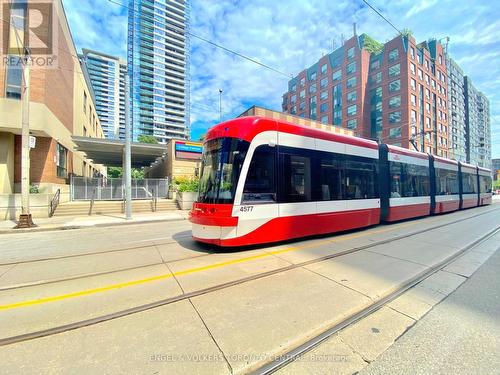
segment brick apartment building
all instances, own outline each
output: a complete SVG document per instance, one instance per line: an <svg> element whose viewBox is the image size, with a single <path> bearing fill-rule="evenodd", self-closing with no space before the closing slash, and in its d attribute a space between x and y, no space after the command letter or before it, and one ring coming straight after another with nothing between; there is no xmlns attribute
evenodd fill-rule
<svg viewBox="0 0 500 375"><path fill-rule="evenodd" d="M69 175L91 176L97 173L105 173L104 167L86 159L83 153L76 151L72 136L104 137L96 110L94 98L87 74L80 64L61 1L57 0L53 2L52 15L54 45L58 48L52 52L57 58L57 68L33 64L30 69L30 79L29 114L30 134L36 137L36 146L30 150L30 183L38 188L40 193L30 197L32 212L36 216L47 216L47 202L57 190L61 188L61 199L67 199L69 191ZM15 218L20 208L22 102L23 90L22 65L11 65L3 63L0 66L0 219ZM16 34L13 23L3 22L0 28L2 44L2 63L5 57L19 59L19 55L13 54L11 48L6 56L8 41L18 41L27 21L26 14L33 3L12 3L6 0L0 0L3 20L14 19L19 28Z"/></svg>
<svg viewBox="0 0 500 375"><path fill-rule="evenodd" d="M446 157L449 151L448 128L447 72L443 46L435 40L417 44L415 39L411 34L398 36L383 45L366 34L353 36L340 47L331 53L322 57L318 62L289 81L288 91L284 94L282 108L284 112L353 130L356 135L408 148L412 148Z"/></svg>

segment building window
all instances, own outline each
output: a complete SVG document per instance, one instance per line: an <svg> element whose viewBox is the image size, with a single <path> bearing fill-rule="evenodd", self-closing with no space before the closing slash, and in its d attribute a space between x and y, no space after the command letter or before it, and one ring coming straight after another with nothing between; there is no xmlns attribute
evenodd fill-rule
<svg viewBox="0 0 500 375"><path fill-rule="evenodd" d="M389 129L389 137L392 138L400 138L401 136L401 127L396 127L398 128L393 128Z"/></svg>
<svg viewBox="0 0 500 375"><path fill-rule="evenodd" d="M341 84L337 84L339 85L334 86L332 92L333 102L332 100L333 108L333 125L337 125L341 124L342 118L342 93Z"/></svg>
<svg viewBox="0 0 500 375"><path fill-rule="evenodd" d="M416 69L415 64L414 64L410 62L410 72L415 75L416 71Z"/></svg>
<svg viewBox="0 0 500 375"><path fill-rule="evenodd" d="M381 72L377 72L377 73L372 75L370 78L371 82L369 83L373 84L377 84L381 82L382 78L382 74Z"/></svg>
<svg viewBox="0 0 500 375"><path fill-rule="evenodd" d="M306 98L305 97L305 90L301 90L299 93L299 97L302 99Z"/></svg>
<svg viewBox="0 0 500 375"><path fill-rule="evenodd" d="M425 66L426 70L429 70L429 62L426 58L425 62Z"/></svg>
<svg viewBox="0 0 500 375"><path fill-rule="evenodd" d="M411 95L411 104L414 106L416 106L416 95L412 94Z"/></svg>
<svg viewBox="0 0 500 375"><path fill-rule="evenodd" d="M394 77L400 74L400 65L399 63L390 67L389 68L389 77Z"/></svg>
<svg viewBox="0 0 500 375"><path fill-rule="evenodd" d="M327 71L327 65L325 64L324 63L321 67L321 74L325 74Z"/></svg>
<svg viewBox="0 0 500 375"><path fill-rule="evenodd" d="M325 115L321 116L321 120L320 118L321 123L326 124L328 124L328 115Z"/></svg>
<svg viewBox="0 0 500 375"><path fill-rule="evenodd" d="M351 129L356 129L357 127L357 119L352 119L347 121L347 128L353 130Z"/></svg>
<svg viewBox="0 0 500 375"><path fill-rule="evenodd" d="M423 78L423 71L420 69L418 69L418 77L421 81Z"/></svg>
<svg viewBox="0 0 500 375"><path fill-rule="evenodd" d="M430 113L430 104L429 103L425 103L426 112L429 113Z"/></svg>
<svg viewBox="0 0 500 375"><path fill-rule="evenodd" d="M6 93L6 97L13 99L21 99L22 95L21 96L22 90L22 79L23 69L22 64L18 63L20 64L15 64L7 65L7 72ZM16 59L21 59L18 57L9 56L9 58Z"/></svg>
<svg viewBox="0 0 500 375"><path fill-rule="evenodd" d="M413 90L416 90L416 81L413 79L410 80L410 85Z"/></svg>
<svg viewBox="0 0 500 375"><path fill-rule="evenodd" d="M335 81L340 80L342 77L342 71L340 70L336 70L338 71L333 72L332 76L332 80Z"/></svg>
<svg viewBox="0 0 500 375"><path fill-rule="evenodd" d="M428 86L430 83L429 75L427 74L425 74L425 81Z"/></svg>
<svg viewBox="0 0 500 375"><path fill-rule="evenodd" d="M392 62L398 59L399 55L399 52L397 48L395 48L389 52L389 54L388 58L389 62Z"/></svg>
<svg viewBox="0 0 500 375"><path fill-rule="evenodd" d="M56 157L57 173L57 177L62 178L66 178L67 176L67 150L65 147L58 143L56 149Z"/></svg>
<svg viewBox="0 0 500 375"><path fill-rule="evenodd" d="M295 115L296 113L296 106L294 105L291 107L290 114Z"/></svg>
<svg viewBox="0 0 500 375"><path fill-rule="evenodd" d="M379 68L380 68L380 60L378 59L373 60L370 64L370 70L375 70Z"/></svg>
<svg viewBox="0 0 500 375"><path fill-rule="evenodd" d="M328 103L322 103L320 106L320 113L323 113L327 111L328 109Z"/></svg>
<svg viewBox="0 0 500 375"><path fill-rule="evenodd" d="M305 79L303 76L300 80L300 86L303 87L305 86Z"/></svg>
<svg viewBox="0 0 500 375"><path fill-rule="evenodd" d="M394 96L389 99L389 108L396 108L400 107L401 103L401 96L399 95L395 96Z"/></svg>
<svg viewBox="0 0 500 375"><path fill-rule="evenodd" d="M357 107L356 104L354 105L352 105L347 108L347 114L348 116L352 116L356 115L357 111Z"/></svg>
<svg viewBox="0 0 500 375"><path fill-rule="evenodd" d="M389 83L389 92L392 92L399 91L401 87L399 78L398 80L395 80Z"/></svg>
<svg viewBox="0 0 500 375"><path fill-rule="evenodd" d="M312 96L309 100L309 118L313 120L316 120L317 116L316 112L317 100L316 96Z"/></svg>
<svg viewBox="0 0 500 375"><path fill-rule="evenodd" d="M356 72L356 62L351 62L353 63L348 64L346 68L346 71L347 75L351 74Z"/></svg>
<svg viewBox="0 0 500 375"><path fill-rule="evenodd" d="M413 110L411 110L410 117L410 122L411 124L415 124L417 120L417 112Z"/></svg>
<svg viewBox="0 0 500 375"><path fill-rule="evenodd" d="M290 92L295 92L296 90L296 84L294 84L296 83L292 84L290 88Z"/></svg>
<svg viewBox="0 0 500 375"><path fill-rule="evenodd" d="M324 92L323 90L320 94L320 99L323 100L328 99L328 92L326 89Z"/></svg>
<svg viewBox="0 0 500 375"><path fill-rule="evenodd" d="M316 93L317 89L316 88L316 83L312 84L309 87L309 93Z"/></svg>
<svg viewBox="0 0 500 375"><path fill-rule="evenodd" d="M347 88L350 88L356 86L356 77L352 77L347 80Z"/></svg>
<svg viewBox="0 0 500 375"><path fill-rule="evenodd" d="M84 92L83 108L84 115L85 113L86 115L87 99L87 95L85 91Z"/></svg>
<svg viewBox="0 0 500 375"><path fill-rule="evenodd" d="M299 111L301 111L305 110L305 101L303 101L299 103Z"/></svg>
<svg viewBox="0 0 500 375"><path fill-rule="evenodd" d="M351 59L354 58L355 52L355 51L354 47L347 49L347 59Z"/></svg>
<svg viewBox="0 0 500 375"><path fill-rule="evenodd" d="M356 91L352 91L348 93L347 94L347 102L351 102L356 100Z"/></svg>
<svg viewBox="0 0 500 375"><path fill-rule="evenodd" d="M324 79L321 79L320 83L320 87L323 88L325 88L326 87L328 83L328 79L326 78L322 78Z"/></svg>
<svg viewBox="0 0 500 375"><path fill-rule="evenodd" d="M297 95L295 94L291 96L290 101L292 104L296 102L297 98Z"/></svg>
<svg viewBox="0 0 500 375"><path fill-rule="evenodd" d="M415 56L415 51L413 47L411 47L410 50L410 55L413 60Z"/></svg>
<svg viewBox="0 0 500 375"><path fill-rule="evenodd" d="M389 123L393 124L396 123L400 123L401 121L401 111L395 111L397 112L393 112L389 113Z"/></svg>
<svg viewBox="0 0 500 375"><path fill-rule="evenodd" d="M442 64L443 60L442 62L442 56L443 55L439 54L439 64Z"/></svg>
<svg viewBox="0 0 500 375"><path fill-rule="evenodd" d="M426 88L425 91L425 95L427 99L430 99L430 90Z"/></svg>
<svg viewBox="0 0 500 375"><path fill-rule="evenodd" d="M316 80L317 74L318 73L315 72L311 73L310 78L311 82L313 80Z"/></svg>

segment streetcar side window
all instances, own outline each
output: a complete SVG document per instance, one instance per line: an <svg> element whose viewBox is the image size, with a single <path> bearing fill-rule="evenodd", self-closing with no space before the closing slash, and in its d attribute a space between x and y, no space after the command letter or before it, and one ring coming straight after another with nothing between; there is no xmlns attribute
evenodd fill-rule
<svg viewBox="0 0 500 375"><path fill-rule="evenodd" d="M462 182L463 194L470 194L477 193L477 185L476 178L477 178L475 174L466 173L462 172Z"/></svg>
<svg viewBox="0 0 500 375"><path fill-rule="evenodd" d="M246 179L243 192L243 203L250 203L254 204L259 203L270 203L276 201L276 149L266 145L257 147L252 158Z"/></svg>
<svg viewBox="0 0 500 375"><path fill-rule="evenodd" d="M345 167L345 199L369 199L378 197L378 192L376 182L377 180L376 175L377 173L375 165L373 162L361 157L348 156Z"/></svg>
<svg viewBox="0 0 500 375"><path fill-rule="evenodd" d="M429 171L428 167L397 162L390 162L391 192L391 198L410 197L428 196L430 188L429 181Z"/></svg>
<svg viewBox="0 0 500 375"><path fill-rule="evenodd" d="M458 172L456 171L438 168L436 168L435 171L436 195L442 195L457 194L459 193L458 178Z"/></svg>
<svg viewBox="0 0 500 375"><path fill-rule="evenodd" d="M492 181L491 177L482 175L479 176L480 182L480 193L491 193L492 189Z"/></svg>
<svg viewBox="0 0 500 375"><path fill-rule="evenodd" d="M283 154L283 161L284 183L283 187L284 199L285 202L305 202L312 201L311 167L311 158L309 157L289 154Z"/></svg>
<svg viewBox="0 0 500 375"><path fill-rule="evenodd" d="M343 160L335 156L321 157L319 163L319 178L320 184L319 199L320 201L341 200L343 199Z"/></svg>

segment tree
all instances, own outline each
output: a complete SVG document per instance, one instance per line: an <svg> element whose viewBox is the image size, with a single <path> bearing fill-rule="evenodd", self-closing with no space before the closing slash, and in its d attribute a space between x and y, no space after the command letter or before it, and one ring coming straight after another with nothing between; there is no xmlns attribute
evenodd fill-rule
<svg viewBox="0 0 500 375"><path fill-rule="evenodd" d="M108 167L107 172L107 176L110 178L117 178L122 177L123 173L122 168L120 167Z"/></svg>
<svg viewBox="0 0 500 375"><path fill-rule="evenodd" d="M136 179L141 180L145 178L144 171L141 169L132 168L131 173L131 175L132 179Z"/></svg>
<svg viewBox="0 0 500 375"><path fill-rule="evenodd" d="M142 134L138 136L138 142L152 144L158 144L158 141L154 136L150 135L146 135Z"/></svg>
<svg viewBox="0 0 500 375"><path fill-rule="evenodd" d="M121 167L108 167L108 178L122 178L123 176L123 168ZM141 180L145 178L143 169L132 168L131 171L131 175L132 179L137 179Z"/></svg>
<svg viewBox="0 0 500 375"><path fill-rule="evenodd" d="M401 35L405 37L408 37L413 35L413 34L412 30L408 28L404 28L401 32Z"/></svg>

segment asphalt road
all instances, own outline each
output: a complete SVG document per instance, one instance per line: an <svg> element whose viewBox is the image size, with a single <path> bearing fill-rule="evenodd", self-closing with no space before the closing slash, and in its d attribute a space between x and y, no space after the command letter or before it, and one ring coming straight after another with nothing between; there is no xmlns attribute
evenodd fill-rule
<svg viewBox="0 0 500 375"><path fill-rule="evenodd" d="M500 369L500 250L497 250L479 270L452 294L432 310L403 336L389 349L362 371L361 375L376 374L498 374Z"/></svg>

